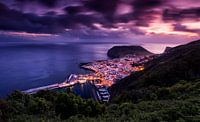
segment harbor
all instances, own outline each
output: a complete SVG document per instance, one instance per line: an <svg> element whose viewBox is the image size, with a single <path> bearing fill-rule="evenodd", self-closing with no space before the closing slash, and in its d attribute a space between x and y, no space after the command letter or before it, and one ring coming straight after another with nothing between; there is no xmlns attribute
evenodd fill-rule
<svg viewBox="0 0 200 122"><path fill-rule="evenodd" d="M106 87L96 84L99 80L88 80L80 79L80 76L78 81L77 77L78 79L78 75L72 74L71 74L68 79L64 82L59 84L59 83L49 85L35 88L30 89L23 91L22 92L26 94L34 94L42 90L50 90L63 89L65 88L74 86L74 85L79 83L80 84L84 84L88 82L92 84L93 84L93 85L95 89L95 94L96 98L93 98L97 101L106 102L110 101L109 100L110 95Z"/></svg>
<svg viewBox="0 0 200 122"><path fill-rule="evenodd" d="M64 82L60 83L53 84L36 88L30 89L23 91L23 93L29 94L33 94L39 92L37 91L46 90L50 90L63 89L72 87L77 84L84 84L88 83L92 84L95 90L93 92L93 99L97 101L104 102L108 102L110 98L110 94L108 90L109 87L117 81L131 74L132 73L144 70L144 63L148 61L153 59L153 57L151 56L139 56L141 57L135 56L125 56L127 57L112 59L99 61L88 63L81 65L81 69L82 68L92 71L92 73L86 74L81 74L75 75L77 74L71 74Z"/></svg>

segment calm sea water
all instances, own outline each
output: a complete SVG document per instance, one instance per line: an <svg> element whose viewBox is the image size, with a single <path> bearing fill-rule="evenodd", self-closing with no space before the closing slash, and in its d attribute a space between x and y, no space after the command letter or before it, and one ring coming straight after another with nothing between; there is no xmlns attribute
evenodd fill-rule
<svg viewBox="0 0 200 122"><path fill-rule="evenodd" d="M23 43L25 42L19 43L20 42L14 43L10 43L4 42L6 43L0 43L0 97L4 97L9 94L15 90L26 90L28 89L46 85L63 82L71 73L80 74L88 73L89 72L79 68L79 64L83 62L89 62L104 59L108 59L106 54L108 49L115 45L123 45L125 44L107 43L75 43L77 44L71 43L57 43L53 44L39 43Z"/></svg>

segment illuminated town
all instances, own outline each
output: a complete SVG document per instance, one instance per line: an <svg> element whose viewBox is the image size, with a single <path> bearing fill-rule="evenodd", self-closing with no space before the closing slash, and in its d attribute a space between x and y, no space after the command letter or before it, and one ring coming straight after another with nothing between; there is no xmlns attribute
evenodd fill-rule
<svg viewBox="0 0 200 122"><path fill-rule="evenodd" d="M86 69L88 69L93 71L95 72L89 75L91 76L85 76L87 80L88 77L88 80L97 80L97 79L101 81L101 82L95 85L111 86L116 81L121 79L129 75L134 72L140 71L144 69L143 65L135 66L133 66L133 64L137 64L143 60L143 57L125 57L123 58L119 58L107 60L92 62L94 63L89 63L85 65L81 66L82 67Z"/></svg>
<svg viewBox="0 0 200 122"><path fill-rule="evenodd" d="M93 73L75 75L77 74L71 74L67 80L62 83L59 84L59 83L51 85L41 87L27 90L23 92L31 94L41 90L49 90L68 87L75 85L77 83L83 84L87 82L91 82L96 88L97 99L98 101L107 102L109 101L110 95L108 91L108 87L112 85L117 81L131 74L132 73L144 70L144 63L145 63L154 58L154 56L140 56L129 55L125 56L127 57L104 60L94 62L85 64L80 66L82 68L93 71Z"/></svg>

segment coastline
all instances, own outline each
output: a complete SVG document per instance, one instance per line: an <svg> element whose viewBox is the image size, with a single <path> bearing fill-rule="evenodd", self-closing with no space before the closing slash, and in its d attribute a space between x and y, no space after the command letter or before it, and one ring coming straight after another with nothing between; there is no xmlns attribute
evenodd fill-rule
<svg viewBox="0 0 200 122"><path fill-rule="evenodd" d="M94 62L87 62L85 63L81 63L79 64L79 68L82 69L89 71L92 71L90 72L95 73L95 71L89 68L85 67L85 65L88 65Z"/></svg>
<svg viewBox="0 0 200 122"><path fill-rule="evenodd" d="M98 60L97 60L90 62L83 62L79 64L79 68L82 69L90 71L92 71L94 74L96 71L90 68L85 67L85 65L89 65L93 63L98 63L99 62L111 60L108 58L108 59Z"/></svg>
<svg viewBox="0 0 200 122"><path fill-rule="evenodd" d="M80 68L81 66L93 63L97 62L106 61L110 60L109 56L108 59L96 60L89 62L85 62L79 63Z"/></svg>

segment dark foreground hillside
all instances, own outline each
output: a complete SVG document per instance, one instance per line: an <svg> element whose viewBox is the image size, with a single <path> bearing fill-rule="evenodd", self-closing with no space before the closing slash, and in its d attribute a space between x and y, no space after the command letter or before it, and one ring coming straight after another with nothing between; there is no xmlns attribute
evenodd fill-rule
<svg viewBox="0 0 200 122"><path fill-rule="evenodd" d="M120 100L107 104L102 104L95 102L91 100L83 100L79 97L67 93L43 92L38 93L34 95L25 95L18 92L13 93L12 95L5 100L0 100L0 121L5 122L46 122L46 121L51 122L97 122L121 122L128 121L126 122L141 121L153 122L166 121L181 121L196 122L200 121L200 80L193 81L181 81L175 84L170 87L160 87L155 89L141 90L136 90L131 94L127 94L123 96Z"/></svg>

